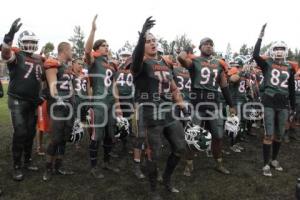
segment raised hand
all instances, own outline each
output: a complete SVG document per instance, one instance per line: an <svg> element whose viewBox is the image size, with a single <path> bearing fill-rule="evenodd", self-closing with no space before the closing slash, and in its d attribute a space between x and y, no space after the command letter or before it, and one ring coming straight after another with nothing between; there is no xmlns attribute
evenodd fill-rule
<svg viewBox="0 0 300 200"><path fill-rule="evenodd" d="M22 25L22 23L19 23L21 19L19 18L17 18L12 24L9 31L4 37L4 42L7 44L12 42L14 38L15 33L19 31L19 30Z"/></svg>
<svg viewBox="0 0 300 200"><path fill-rule="evenodd" d="M267 25L267 23L265 23L262 27L259 37L261 39L264 37L265 29Z"/></svg>
<svg viewBox="0 0 300 200"><path fill-rule="evenodd" d="M143 25L142 32L141 30L141 35L144 37L147 31L151 29L155 24L155 20L150 19L153 17L151 16L152 17L148 17Z"/></svg>
<svg viewBox="0 0 300 200"><path fill-rule="evenodd" d="M98 16L97 13L94 17L92 24L92 30L96 31L97 27L96 26L96 21Z"/></svg>

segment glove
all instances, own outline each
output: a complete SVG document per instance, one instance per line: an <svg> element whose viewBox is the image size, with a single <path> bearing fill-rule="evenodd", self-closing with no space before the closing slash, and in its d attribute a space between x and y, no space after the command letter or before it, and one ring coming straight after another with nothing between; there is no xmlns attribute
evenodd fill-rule
<svg viewBox="0 0 300 200"><path fill-rule="evenodd" d="M140 34L140 36L145 37L147 31L151 29L155 24L155 20L150 19L152 18L152 16L148 18L147 18L143 26L142 30Z"/></svg>
<svg viewBox="0 0 300 200"><path fill-rule="evenodd" d="M21 19L19 18L17 18L12 24L10 29L8 33L6 35L5 33L4 40L3 39L4 43L8 44L12 42L14 38L15 33L19 31L19 30L22 25L22 23L19 23Z"/></svg>
<svg viewBox="0 0 300 200"><path fill-rule="evenodd" d="M264 35L265 30L267 23L263 25L260 33L259 38L262 39Z"/></svg>

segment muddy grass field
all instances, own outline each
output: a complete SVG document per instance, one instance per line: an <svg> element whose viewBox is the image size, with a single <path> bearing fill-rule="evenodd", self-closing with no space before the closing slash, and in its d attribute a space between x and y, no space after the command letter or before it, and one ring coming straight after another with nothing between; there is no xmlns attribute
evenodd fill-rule
<svg viewBox="0 0 300 200"><path fill-rule="evenodd" d="M12 131L6 101L6 97L0 100L0 186L4 192L0 199L11 200L38 200L42 199L73 200L123 200L148 199L147 196L149 186L146 180L137 180L132 172L132 155L127 153L124 159L116 158L112 161L122 169L120 174L114 174L104 170L105 179L101 180L93 180L89 174L89 164L87 147L88 143L87 137L82 141L80 150L76 150L74 145L68 143L65 159L65 164L68 168L72 168L76 173L75 175L66 177L60 176L53 176L52 180L46 183L42 181L42 175L45 163L45 158L34 154L33 158L37 165L41 168L39 172L25 172L25 179L21 182L16 182L12 180L11 175L12 166L11 157L11 139ZM231 175L222 175L213 170L214 162L212 158L207 158L205 153L199 153L195 160L195 169L192 177L183 177L184 162L180 162L174 176L174 182L177 188L181 191L179 194L171 195L165 192L161 185L159 189L164 199L197 200L244 200L248 199L267 200L285 200L294 199L296 178L300 176L300 142L293 141L288 144L283 144L279 157L279 160L284 168L284 172L275 172L273 169L273 177L263 177L261 174L262 163L261 130L252 129L260 135L256 137L251 136L248 143L242 143L246 150L241 153L232 153L224 156L225 165L231 170ZM165 161L168 154L168 148L162 150L162 160ZM160 162L160 168L164 169L164 162ZM224 149L228 149L228 145L225 145ZM99 155L102 156L102 148ZM44 141L47 142L47 135Z"/></svg>

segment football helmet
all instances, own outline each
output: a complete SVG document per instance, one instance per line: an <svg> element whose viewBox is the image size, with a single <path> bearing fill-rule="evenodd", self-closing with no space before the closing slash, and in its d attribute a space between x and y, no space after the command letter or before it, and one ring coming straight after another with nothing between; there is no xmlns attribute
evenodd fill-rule
<svg viewBox="0 0 300 200"><path fill-rule="evenodd" d="M38 38L33 32L29 31L24 31L19 35L18 42L19 48L23 51L29 53L33 53L38 50Z"/></svg>
<svg viewBox="0 0 300 200"><path fill-rule="evenodd" d="M185 133L185 139L189 147L195 150L201 151L205 151L210 148L211 144L211 141L212 137L210 132L203 128L198 125L192 124L191 122L186 124L184 131Z"/></svg>
<svg viewBox="0 0 300 200"><path fill-rule="evenodd" d="M129 57L133 54L132 53L128 48L123 47L123 48L119 50L119 54L121 63L125 63L128 58Z"/></svg>
<svg viewBox="0 0 300 200"><path fill-rule="evenodd" d="M157 52L161 54L162 56L164 53L164 51L162 47L162 44L158 42L157 45Z"/></svg>
<svg viewBox="0 0 300 200"><path fill-rule="evenodd" d="M246 60L244 56L238 55L240 56L235 57L234 60L234 64L235 62L237 66L242 67L243 67L244 63L245 65L245 60Z"/></svg>
<svg viewBox="0 0 300 200"><path fill-rule="evenodd" d="M121 139L127 136L128 134L129 136L129 123L127 119L123 117L117 117L116 119L117 123L116 124L117 130L115 136L117 138Z"/></svg>
<svg viewBox="0 0 300 200"><path fill-rule="evenodd" d="M230 135L233 134L234 137L236 137L240 128L239 126L240 122L239 118L236 116L229 116L225 122L225 130L229 136Z"/></svg>
<svg viewBox="0 0 300 200"><path fill-rule="evenodd" d="M262 118L262 112L254 108L251 108L249 112L249 116L248 114L249 118L249 120L253 121L258 120Z"/></svg>
<svg viewBox="0 0 300 200"><path fill-rule="evenodd" d="M82 138L84 134L82 122L81 124L80 119L75 119L74 122L71 135L70 138L70 142L74 143L78 143Z"/></svg>
<svg viewBox="0 0 300 200"><path fill-rule="evenodd" d="M283 59L285 60L287 58L288 54L288 48L286 44L282 41L276 41L278 42L274 42L271 46L269 51L269 55L274 59Z"/></svg>

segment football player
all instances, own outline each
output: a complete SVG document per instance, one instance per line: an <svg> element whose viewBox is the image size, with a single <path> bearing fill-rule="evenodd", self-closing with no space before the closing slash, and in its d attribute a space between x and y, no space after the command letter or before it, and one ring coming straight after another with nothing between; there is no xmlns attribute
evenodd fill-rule
<svg viewBox="0 0 300 200"><path fill-rule="evenodd" d="M248 81L249 77L249 73L246 72L242 70L244 64L242 60L237 60L233 63L231 63L231 68L228 73L229 77L229 89L230 89L234 105L239 112L238 115L240 119L240 126L239 135L243 134L245 127L246 124L242 114L242 108L244 104L247 100L246 95L246 82ZM244 149L238 144L236 139L237 135L233 136L230 136L231 139L230 148L233 152L240 152Z"/></svg>
<svg viewBox="0 0 300 200"><path fill-rule="evenodd" d="M212 134L212 153L217 165L216 166L216 170L224 174L229 174L230 172L224 167L222 159L222 149L223 127L223 121L220 116L220 110L223 108L219 108L219 94L218 90L220 86L223 95L229 108L230 114L235 114L235 111L227 82L227 66L223 60L216 59L212 56L214 49L214 44L212 39L208 38L203 38L200 42L199 48L202 54L198 57L189 58L186 52L182 51L178 57L180 63L189 70L191 79L191 92L195 94L191 101L192 104L195 109L195 115L193 118L193 123L200 125L203 121L204 117L209 125L209 130ZM194 167L191 159L188 164L191 169Z"/></svg>
<svg viewBox="0 0 300 200"><path fill-rule="evenodd" d="M50 181L53 172L59 175L71 175L75 173L70 170L65 169L62 165L63 157L65 153L65 147L71 133L73 125L73 92L72 83L73 75L69 67L69 63L72 59L72 48L70 44L66 42L62 42L58 44L57 50L58 54L57 59L51 58L47 59L44 64L46 71L46 75L49 91L50 89L50 96L48 101L48 105L50 110L50 134L51 138L47 148L46 157L46 169L43 175L43 181Z"/></svg>
<svg viewBox="0 0 300 200"><path fill-rule="evenodd" d="M152 33L147 32L155 25L155 21L149 17L144 24L139 36L138 42L133 53L133 63L131 68L134 79L135 89L135 101L138 106L137 110L138 114L138 119L142 120L143 126L142 130L145 134L146 142L149 149L148 156L146 163L150 185L150 194L152 199L160 199L160 195L156 191L158 171L157 169L157 165L160 155L162 141L160 135L163 134L170 144L172 151L168 158L163 175L163 184L168 191L176 193L180 191L173 187L171 183L171 177L176 167L185 148L184 133L183 128L179 121L175 120L172 114L172 109L173 101L183 104L182 98L174 80L172 76L172 69L164 59L158 59L157 54L157 43L155 38ZM183 113L187 113L186 109ZM182 109L184 110L184 105Z"/></svg>
<svg viewBox="0 0 300 200"><path fill-rule="evenodd" d="M298 69L295 75L295 112L294 114L291 110L290 113L289 118L287 122L286 128L287 128L284 135L284 142L289 143L290 141L290 139L297 140L295 141L299 140L298 138L298 134L296 130L296 122L299 117L300 105L300 70ZM292 64L295 64L291 62L289 62Z"/></svg>
<svg viewBox="0 0 300 200"><path fill-rule="evenodd" d="M93 20L90 34L85 47L85 54L87 63L89 67L89 75L91 80L92 96L93 101L92 108L92 117L94 126L90 140L89 150L90 156L91 170L90 172L93 177L99 179L105 177L97 167L97 154L99 146L103 140L104 158L103 169L111 170L117 173L120 171L117 167L113 166L110 161L110 154L112 150L115 127L114 111L116 116L122 116L119 106L118 99L114 97L113 93L114 79L114 75L117 69L112 65L109 64L108 59L109 47L106 41L102 39L96 40L94 43L94 37L96 29L96 24L97 14Z"/></svg>
<svg viewBox="0 0 300 200"><path fill-rule="evenodd" d="M41 86L41 81L43 70L43 61L40 55L39 55L33 53L38 49L38 38L32 31L24 31L19 35L18 44L19 48L12 48L12 43L16 32L18 32L22 24L19 17L13 23L8 33L4 36L4 40L2 46L2 59L6 61L9 70L10 80L8 87L8 106L10 110L13 128L12 152L13 158L13 179L17 181L23 180L22 163L22 156L24 156L24 168L33 171L37 171L38 167L33 165L31 157L32 151L33 141L36 131L36 121L37 117L35 113L37 106L42 102L39 97Z"/></svg>
<svg viewBox="0 0 300 200"><path fill-rule="evenodd" d="M282 167L279 163L277 159L281 144L281 140L285 130L285 124L288 118L288 110L289 105L294 112L295 108L295 87L294 76L297 68L286 61L288 49L284 42L275 42L270 48L270 57L263 58L259 55L260 51L262 39L264 35L266 24L263 25L258 39L254 47L253 57L257 64L261 68L264 78L264 93L262 97L262 102L264 106L264 115L265 133L263 141L263 157L264 161L263 172L263 176L272 176L270 166L274 168L278 171L283 171ZM271 163L270 160L270 154L272 148L272 152Z"/></svg>

